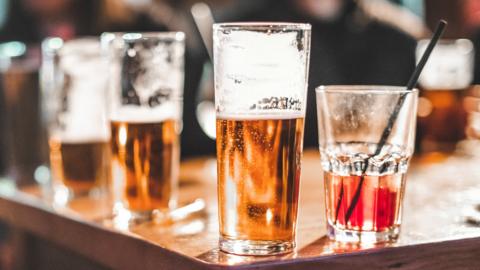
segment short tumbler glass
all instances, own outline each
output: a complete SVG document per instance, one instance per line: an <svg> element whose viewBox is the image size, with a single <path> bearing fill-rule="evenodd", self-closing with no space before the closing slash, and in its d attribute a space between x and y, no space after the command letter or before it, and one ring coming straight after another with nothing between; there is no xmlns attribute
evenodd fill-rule
<svg viewBox="0 0 480 270"><path fill-rule="evenodd" d="M217 161L220 238L219 244L222 251L244 255L269 255L292 251L295 246L295 233L304 125L310 44L310 24L274 23L233 23L214 25L214 51Z"/></svg>
<svg viewBox="0 0 480 270"><path fill-rule="evenodd" d="M320 153L324 177L326 214L328 235L331 239L342 242L371 243L392 241L398 239L401 222L402 204L405 187L406 172L414 149L416 114L418 95L418 90L409 91L403 87L383 86L321 86L316 88ZM381 143L384 131L387 126L392 126L389 136ZM390 117L399 108L397 118Z"/></svg>

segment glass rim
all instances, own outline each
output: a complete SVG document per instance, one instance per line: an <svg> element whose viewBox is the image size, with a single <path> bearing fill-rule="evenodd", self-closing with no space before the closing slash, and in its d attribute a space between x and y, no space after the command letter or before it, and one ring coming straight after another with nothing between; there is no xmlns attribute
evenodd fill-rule
<svg viewBox="0 0 480 270"><path fill-rule="evenodd" d="M322 85L315 88L316 93L355 93L353 94L378 93L398 94L407 93L417 93L420 91L416 88L409 90L404 86L379 85Z"/></svg>
<svg viewBox="0 0 480 270"><path fill-rule="evenodd" d="M467 55L474 52L474 46L473 42L469 39L465 38L459 38L457 39L440 39L437 43L437 45L444 46L450 46L457 50L461 50L462 55ZM417 51L421 49L426 49L427 46L430 41L430 39L422 39L417 42Z"/></svg>
<svg viewBox="0 0 480 270"><path fill-rule="evenodd" d="M453 44L461 42L473 44L471 40L467 38L445 38L443 39L439 39L437 43L438 44ZM427 38L424 38L417 41L419 44L423 43L427 44L429 43L431 39Z"/></svg>
<svg viewBox="0 0 480 270"><path fill-rule="evenodd" d="M99 46L101 45L100 40L98 36L91 36L88 35L84 36L80 36L72 39L66 40L59 37L47 37L41 41L41 47L42 53L49 54L57 54L62 55L65 50L69 50L74 47L81 43L86 44L92 45ZM85 48L83 48L76 51L88 51L88 53L92 53L91 49L90 51Z"/></svg>
<svg viewBox="0 0 480 270"><path fill-rule="evenodd" d="M150 39L163 39L167 40L184 41L185 39L185 33L180 31L166 31L164 32L105 32L100 36L107 36L110 34L117 38L124 40L128 40L128 39L132 40L145 39L145 38ZM131 36L131 38L126 38L126 36Z"/></svg>
<svg viewBox="0 0 480 270"><path fill-rule="evenodd" d="M66 45L71 44L82 42L92 42L99 43L100 41L99 37L95 36L79 36L79 37L71 39L65 40L63 40L63 45L66 46Z"/></svg>
<svg viewBox="0 0 480 270"><path fill-rule="evenodd" d="M280 22L262 22L257 21L253 22L239 22L217 23L213 24L213 31L224 29L233 30L243 30L247 31L252 30L295 30L311 31L311 24L307 23Z"/></svg>

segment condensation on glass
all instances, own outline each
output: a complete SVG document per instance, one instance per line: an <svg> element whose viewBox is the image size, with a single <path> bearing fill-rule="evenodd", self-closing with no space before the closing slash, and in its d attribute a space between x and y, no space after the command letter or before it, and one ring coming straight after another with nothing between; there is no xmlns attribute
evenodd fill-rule
<svg viewBox="0 0 480 270"><path fill-rule="evenodd" d="M112 164L114 183L112 187L115 198L115 214L118 219L134 221L151 220L161 213L166 212L176 207L180 154L180 134L182 126L183 87L184 77L184 34L180 32L159 32L157 33L106 33L102 35L102 47L109 64L109 108L108 117L110 122L112 158Z"/></svg>
<svg viewBox="0 0 480 270"><path fill-rule="evenodd" d="M324 178L326 215L328 236L334 240L344 242L370 243L394 241L398 238L400 229L402 212L402 202L404 194L406 174L410 159L414 151L416 115L418 90L409 91L402 87L380 86L323 86L316 89L320 154ZM394 122L390 134L382 147L378 144L390 118L403 95L404 101Z"/></svg>
<svg viewBox="0 0 480 270"><path fill-rule="evenodd" d="M61 38L48 38L42 44L43 60L41 74L43 117L48 129L51 168L52 172L55 202L64 203L73 198L87 196L105 196L110 179L110 150L108 144L110 136L106 114L106 103L107 69L104 61L100 53L100 41L96 38L85 37L64 42Z"/></svg>
<svg viewBox="0 0 480 270"><path fill-rule="evenodd" d="M226 252L247 255L268 255L289 252L295 247L295 233L297 217L298 194L303 138L310 45L310 24L276 23L232 23L214 25L214 60L218 190L220 237L220 249Z"/></svg>

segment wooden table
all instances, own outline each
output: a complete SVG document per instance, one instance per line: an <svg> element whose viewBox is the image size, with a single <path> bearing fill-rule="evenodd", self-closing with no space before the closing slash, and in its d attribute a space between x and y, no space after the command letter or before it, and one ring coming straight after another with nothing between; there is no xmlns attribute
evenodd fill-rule
<svg viewBox="0 0 480 270"><path fill-rule="evenodd" d="M303 162L297 238L298 249L293 253L281 256L259 257L229 255L219 251L217 245L218 237L215 160L211 158L189 160L182 164L180 200L183 204L198 198L206 199L207 214L168 226L144 224L122 229L114 228L106 217L110 211L97 202L90 200L72 202L69 208L56 207L40 196L39 187L28 187L20 190L4 183L0 186L0 218L13 226L23 240L24 255L23 268L48 269L158 269L377 269L480 269L480 227L465 222L465 217L475 204L480 203L480 160L466 156L453 156L441 162L427 165L414 160L409 174L405 199L403 224L400 240L394 244L369 247L348 246L331 243L326 237L323 196L323 184L319 158L316 151L306 151Z"/></svg>

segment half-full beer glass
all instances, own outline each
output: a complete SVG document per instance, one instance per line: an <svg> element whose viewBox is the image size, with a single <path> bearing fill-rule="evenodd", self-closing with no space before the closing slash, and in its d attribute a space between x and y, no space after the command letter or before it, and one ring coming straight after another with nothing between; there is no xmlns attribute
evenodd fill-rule
<svg viewBox="0 0 480 270"><path fill-rule="evenodd" d="M430 161L442 156L447 157L441 153L454 151L457 143L466 137L465 131L467 120L467 112L464 106L464 98L468 95L470 83L473 81L474 61L474 48L472 42L466 39L459 39L455 40L440 40L431 55L419 79L419 82L422 89L420 93L418 113L418 143L419 149ZM417 51L417 60L419 61L428 44L429 40L422 40L418 42Z"/></svg>
<svg viewBox="0 0 480 270"><path fill-rule="evenodd" d="M105 192L110 179L110 158L109 139L110 135L105 107L107 75L107 70L100 52L100 41L96 38L83 38L64 42L59 38L49 38L42 43L43 59L41 74L43 109L49 135L50 160L53 178L54 198L57 203L65 203L68 199L88 195L99 195Z"/></svg>
<svg viewBox="0 0 480 270"><path fill-rule="evenodd" d="M103 34L102 41L110 64L109 101L109 115L111 130L112 167L114 182L113 188L116 200L114 211L118 217L124 217L131 221L153 220L158 213L169 211L176 206L176 194L179 169L180 147L179 137L182 121L184 66L184 34L180 32L166 32L162 33L153 33Z"/></svg>
<svg viewBox="0 0 480 270"><path fill-rule="evenodd" d="M228 23L214 25L214 57L217 155L218 194L220 233L220 249L226 252L247 255L266 255L283 253L292 251L295 246L295 235L301 159L302 155L303 137L310 44L310 24L278 23Z"/></svg>

